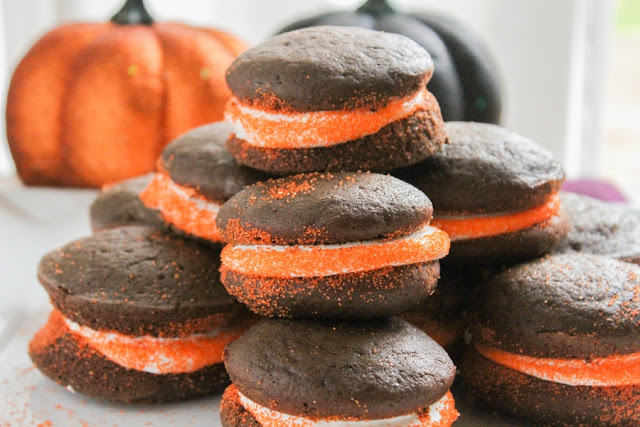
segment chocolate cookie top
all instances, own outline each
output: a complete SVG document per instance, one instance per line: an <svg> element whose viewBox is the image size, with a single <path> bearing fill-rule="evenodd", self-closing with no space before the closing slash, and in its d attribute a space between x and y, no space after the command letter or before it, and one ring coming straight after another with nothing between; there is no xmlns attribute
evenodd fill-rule
<svg viewBox="0 0 640 427"><path fill-rule="evenodd" d="M367 321L339 322L274 319L261 322L250 329L242 338L227 346L224 359L227 371L240 392L257 403L286 413L311 417L326 417L334 415L358 417L373 419L403 415L434 403L446 393L454 379L455 367L446 352L423 332L399 318L387 318Z"/></svg>
<svg viewBox="0 0 640 427"><path fill-rule="evenodd" d="M401 35L351 27L318 26L294 31L279 35L246 51L235 60L227 71L227 82L233 94L245 103L255 103L275 108L288 108L298 111L341 110L385 105L387 100L408 95L425 86L433 71L433 62L427 51L413 41Z"/></svg>
<svg viewBox="0 0 640 427"><path fill-rule="evenodd" d="M139 198L139 194L147 187L154 174L148 174L126 180L110 186L101 192L91 205L90 209L91 227L95 231L130 225L148 225L160 228L165 228L164 222L157 210L147 208Z"/></svg>
<svg viewBox="0 0 640 427"><path fill-rule="evenodd" d="M625 209L589 197L571 193L562 193L562 206L572 226L565 242L557 252L564 252L575 251L602 255L619 259L625 261L640 264L640 219Z"/></svg>
<svg viewBox="0 0 640 427"><path fill-rule="evenodd" d="M271 176L263 172L240 165L225 148L225 143L231 131L231 126L224 122L218 122L196 128L178 137L165 148L161 157L161 168L167 171L172 180L178 184L196 189L208 199L222 203L247 186L259 181L267 179Z"/></svg>
<svg viewBox="0 0 640 427"><path fill-rule="evenodd" d="M446 128L450 143L443 145L439 151L418 164L394 171L393 175L414 185L426 193L432 201L437 213L460 214L494 213L523 210L542 204L551 193L558 191L564 181L565 175L561 164L555 160L549 151L527 139L507 129L491 124L464 122L448 122Z"/></svg>
<svg viewBox="0 0 640 427"><path fill-rule="evenodd" d="M390 176L372 173L356 173L319 173L299 175L261 182L247 188L233 197L220 208L217 217L217 225L227 242L235 244L270 244L283 245L306 244L328 244L363 241L410 233L430 221L432 214L432 203L422 192L408 184Z"/></svg>
<svg viewBox="0 0 640 427"><path fill-rule="evenodd" d="M626 354L640 351L640 267L601 256L574 253L547 257L527 264L518 265L495 276L479 287L470 322L474 338L481 342L504 350L536 357L569 358L604 357L614 354Z"/></svg>
<svg viewBox="0 0 640 427"><path fill-rule="evenodd" d="M206 321L209 316L234 312L239 305L228 295L219 279L220 247L205 246L148 227L130 226L105 231L73 242L44 256L38 265L38 278L49 294L54 305L66 317L82 325L97 329L115 330L127 334L146 334L159 335L180 333L183 326L190 324L197 329L197 323Z"/></svg>

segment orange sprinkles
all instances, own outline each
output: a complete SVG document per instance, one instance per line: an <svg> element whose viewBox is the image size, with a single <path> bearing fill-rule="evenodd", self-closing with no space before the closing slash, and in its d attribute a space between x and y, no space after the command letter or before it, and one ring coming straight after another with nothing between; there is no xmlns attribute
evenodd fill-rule
<svg viewBox="0 0 640 427"><path fill-rule="evenodd" d="M195 189L178 185L165 173L159 172L154 177L146 189L141 193L139 197L147 207L160 210L165 221L190 234L205 239L215 241L224 241L216 225L216 219L219 205L199 195Z"/></svg>
<svg viewBox="0 0 640 427"><path fill-rule="evenodd" d="M361 138L375 133L390 123L407 118L418 111L427 110L433 97L425 88L411 95L395 100L375 111L368 108L362 108L354 110L298 112L258 108L243 103L233 96L228 103L225 112L225 120L236 125L238 138L246 141L252 145L267 148L291 149L330 146Z"/></svg>
<svg viewBox="0 0 640 427"><path fill-rule="evenodd" d="M541 205L525 211L503 215L459 217L448 217L444 216L434 217L430 224L447 232L453 241L457 240L470 239L493 236L516 231L524 229L549 219L558 214L561 206L561 200L559 194L554 193Z"/></svg>
<svg viewBox="0 0 640 427"><path fill-rule="evenodd" d="M244 275L285 278L296 277L314 277L375 270L386 267L426 262L440 259L448 254L450 242L446 233L434 227L425 226L413 234L390 240L378 240L345 244L325 245L304 245L286 246L264 245L227 245L223 250L221 256L223 267Z"/></svg>
<svg viewBox="0 0 640 427"><path fill-rule="evenodd" d="M596 386L611 387L631 385L640 385L640 353L635 353L624 355L617 355L601 358L592 358L588 361L583 359L562 359L540 358L516 354L481 344L475 343L475 350L484 357L498 364L536 378L557 383L575 386Z"/></svg>

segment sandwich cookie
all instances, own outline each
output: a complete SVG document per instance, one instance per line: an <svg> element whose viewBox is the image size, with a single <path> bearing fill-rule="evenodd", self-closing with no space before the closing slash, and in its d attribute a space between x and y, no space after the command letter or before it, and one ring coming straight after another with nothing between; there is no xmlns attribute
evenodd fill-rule
<svg viewBox="0 0 640 427"><path fill-rule="evenodd" d="M602 255L633 263L640 264L640 219L626 209L586 196L563 192L561 196L564 210L568 218L571 227L565 242L558 248L557 252L567 252L574 251Z"/></svg>
<svg viewBox="0 0 640 427"><path fill-rule="evenodd" d="M139 196L148 208L159 210L165 221L177 229L189 235L216 242L222 241L216 226L215 219L220 205L246 186L270 177L264 173L239 165L225 149L225 142L230 133L230 126L222 121L194 129L182 135L170 143L164 150L158 162L158 171L147 187Z"/></svg>
<svg viewBox="0 0 640 427"><path fill-rule="evenodd" d="M544 148L513 132L495 125L465 122L451 122L446 125L450 143L445 145L434 155L417 165L395 171L394 175L414 185L426 193L434 204L435 213L433 224L448 233L452 241L450 254L446 262L459 265L480 264L507 264L538 257L559 245L568 233L569 225L561 209L561 201L558 192L564 181L565 175L560 163Z"/></svg>
<svg viewBox="0 0 640 427"><path fill-rule="evenodd" d="M423 193L410 185L390 176L370 173L317 173L289 177L258 183L237 194L222 206L218 215L217 224L225 240L230 243L222 251L221 279L228 291L255 312L264 316L339 318L370 318L399 313L423 300L433 292L439 276L439 260L448 253L449 239L446 233L429 225L432 214L431 202Z"/></svg>
<svg viewBox="0 0 640 427"><path fill-rule="evenodd" d="M425 87L434 72L432 57L421 46L404 36L351 27L320 26L298 30L279 35L241 54L227 70L227 82L234 96L228 103L225 112L225 120L233 124L234 129L227 147L240 163L280 175L321 171L389 170L418 162L431 154L446 141L446 136L438 103Z"/></svg>
<svg viewBox="0 0 640 427"><path fill-rule="evenodd" d="M134 226L111 229L71 243L46 255L39 264L37 276L51 298L54 309L46 325L36 333L29 346L29 354L35 365L42 373L63 386L71 386L75 391L107 400L129 403L149 403L175 401L222 391L229 381L221 359L225 345L241 336L253 321L254 316L247 313L225 290L219 280L219 250L147 227Z"/></svg>
<svg viewBox="0 0 640 427"><path fill-rule="evenodd" d="M95 231L130 225L147 225L162 229L166 226L159 212L154 209L147 208L139 198L140 193L146 188L153 178L154 174L147 174L103 187L100 193L91 205L90 210L91 228Z"/></svg>
<svg viewBox="0 0 640 427"><path fill-rule="evenodd" d="M613 259L592 255L574 253L550 256L527 264L518 265L495 276L480 287L470 319L473 341L465 355L461 370L465 384L476 398L503 413L538 423L568 425L640 425L640 277L640 267Z"/></svg>
<svg viewBox="0 0 640 427"><path fill-rule="evenodd" d="M266 427L307 426L363 426L401 426L405 427L450 426L458 417L453 398L449 390L455 375L455 367L445 351L423 332L399 318L387 318L367 321L342 322L338 321L271 319L256 324L240 339L229 345L225 351L225 364L233 383L226 391L221 402L222 426L262 426Z"/></svg>

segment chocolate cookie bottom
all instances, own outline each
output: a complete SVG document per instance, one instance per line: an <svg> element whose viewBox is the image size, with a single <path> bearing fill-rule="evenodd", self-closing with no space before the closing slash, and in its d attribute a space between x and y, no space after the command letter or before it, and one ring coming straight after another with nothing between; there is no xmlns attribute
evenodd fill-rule
<svg viewBox="0 0 640 427"><path fill-rule="evenodd" d="M473 239L457 240L452 240L449 255L442 260L443 264L450 265L482 265L488 266L505 265L536 258L552 250L566 238L570 227L565 214L560 214L526 229L494 236Z"/></svg>
<svg viewBox="0 0 640 427"><path fill-rule="evenodd" d="M353 319L366 319L396 314L404 311L428 297L435 289L440 272L439 261L384 268L370 271L317 277L276 278L244 275L227 269L223 266L221 270L221 280L229 292L256 313L265 316L308 318Z"/></svg>

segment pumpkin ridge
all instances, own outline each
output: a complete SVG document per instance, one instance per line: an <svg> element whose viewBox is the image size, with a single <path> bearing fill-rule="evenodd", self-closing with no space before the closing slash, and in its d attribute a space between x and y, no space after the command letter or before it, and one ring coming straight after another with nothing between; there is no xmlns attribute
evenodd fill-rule
<svg viewBox="0 0 640 427"><path fill-rule="evenodd" d="M6 130L8 143L19 175L26 184L35 185L58 185L64 182L66 169L61 144L62 113L64 106L63 101L72 73L72 61L83 49L108 28L108 24L84 24L68 24L48 33L34 45L16 67L9 87L6 108ZM45 70L44 80L37 77ZM73 51L66 55L61 53L70 49ZM62 81L49 80L58 76Z"/></svg>

